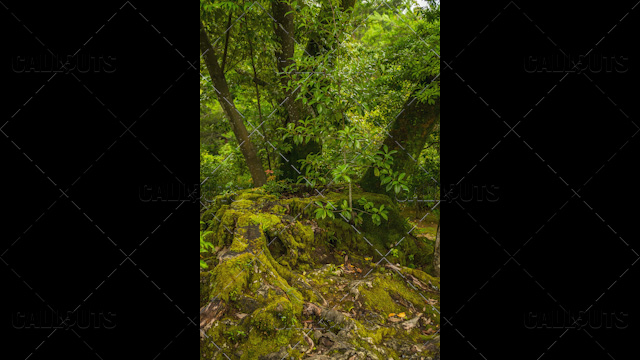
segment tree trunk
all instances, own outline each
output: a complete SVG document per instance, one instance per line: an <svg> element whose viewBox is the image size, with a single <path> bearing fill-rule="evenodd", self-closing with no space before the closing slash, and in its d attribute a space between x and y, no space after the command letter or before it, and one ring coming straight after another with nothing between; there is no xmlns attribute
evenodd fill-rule
<svg viewBox="0 0 640 360"><path fill-rule="evenodd" d="M440 278L440 225L438 222L438 226L436 236L436 240L434 252L433 263L435 275Z"/></svg>
<svg viewBox="0 0 640 360"><path fill-rule="evenodd" d="M399 151L393 155L393 161L392 170L406 173L407 177L412 175L417 171L421 171L417 165L417 159L425 144L428 136L440 118L440 100L436 99L435 104L420 103L411 96L407 101L402 112L400 113L392 124L389 133L383 144L388 146L389 151L394 150ZM372 167L365 174L359 182L364 191L376 193L386 194L385 185L380 184L381 180L380 177L376 177Z"/></svg>
<svg viewBox="0 0 640 360"><path fill-rule="evenodd" d="M327 34L319 34L315 32L309 35L309 40L304 51L311 56L316 57L320 55L324 52L330 50L333 40L327 41ZM322 2L321 8L318 16L322 25L329 26L329 18L333 16L334 12L333 8L325 2ZM339 9L343 13L353 10L355 4L355 0L342 0Z"/></svg>
<svg viewBox="0 0 640 360"><path fill-rule="evenodd" d="M282 49L276 55L278 59L278 72L283 73L286 67L294 64L290 71L294 73L299 70L295 67L295 61L293 60L295 43L295 27L293 14L285 14L293 10L290 5L280 1L274 0L272 4L273 16L282 27L276 24L274 29ZM320 153L322 149L322 144L312 140L307 143L296 145L290 137L286 142L292 146L292 150L283 154L289 162L282 167L283 178L297 180L299 174L292 166L299 170L301 165L297 160L304 159L311 153ZM307 117L315 117L315 111L309 106L305 105L300 101L294 101L297 94L292 91L286 91L284 95L288 98L285 105L288 115L287 123L297 123ZM306 47L306 53L314 57L321 55L323 49L328 48L327 44L321 43L319 34L313 34ZM328 17L332 13L331 9L324 3L321 10L322 22L328 24ZM354 7L355 0L343 0L341 6L341 11L348 11ZM289 78L289 74L283 74L280 78L282 87L286 88ZM305 69L302 71L313 71L313 69Z"/></svg>
<svg viewBox="0 0 640 360"><path fill-rule="evenodd" d="M281 73L280 80L282 88L286 89L291 74L294 74L297 70L293 59L294 55L295 45L294 39L295 29L293 18L293 14L285 14L293 9L290 5L280 1L274 0L272 4L273 14L278 23L274 25L276 34L280 44L280 50L276 52L278 73ZM283 178L288 178L293 180L297 180L299 174L292 166L300 171L300 164L298 160L306 158L308 154L321 152L321 144L312 140L305 144L295 145L292 139L288 140L292 146L292 150L283 154L288 161L281 169L283 172ZM314 116L313 112L309 107L304 105L301 100L296 101L295 99L299 92L295 88L285 92L286 100L284 106L288 114L288 118L287 122L297 124L300 120L304 120L308 116ZM293 65L289 70L289 73L284 73L286 67Z"/></svg>
<svg viewBox="0 0 640 360"><path fill-rule="evenodd" d="M201 52L204 53L204 60L216 90L219 102L230 121L233 131L240 146L241 151L248 167L255 187L263 186L266 182L266 175L261 162L253 145L250 140L249 135L242 118L236 109L232 98L223 72L217 61L215 51L210 42L202 21L200 27L200 44Z"/></svg>

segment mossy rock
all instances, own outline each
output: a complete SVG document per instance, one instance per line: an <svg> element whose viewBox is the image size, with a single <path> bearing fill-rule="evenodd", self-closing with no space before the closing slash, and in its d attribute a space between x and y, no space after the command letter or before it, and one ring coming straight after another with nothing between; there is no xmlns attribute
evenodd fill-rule
<svg viewBox="0 0 640 360"><path fill-rule="evenodd" d="M401 277L383 266L374 266L375 260L364 260L378 250L385 255L390 249L396 248L398 257L387 256L390 262L399 263L403 274L411 274L424 283L439 289L439 278L429 275L429 258L434 250L430 243L407 234L411 227L401 216L392 199L385 195L354 192L354 205L361 196L378 205L385 205L389 219L378 226L372 223L369 216L356 230L342 218L317 220L314 214L316 206L311 202L329 200L338 203L348 198L346 194L330 192L323 196L279 200L256 189L251 189L215 199L210 209L203 212L201 218L207 230L213 233L207 237L217 248L213 261L221 260L211 271L201 273L201 307L206 300L222 300L227 306L227 312L205 333L218 347L205 340L201 341L201 357L209 359L249 359L268 359L281 354L286 357L302 358L306 342L299 329L304 318L302 311L304 302L322 305L324 301L339 306L330 313L334 322L331 334L340 338L340 347L323 354L332 358L347 359L356 353L385 360L404 357L406 344L432 341L418 330L406 331L388 320L387 314L405 312L412 315L416 309L439 325L439 305L427 306L423 297ZM350 282L338 266L343 263L345 252L353 263L378 268L367 276L373 287L359 286L359 298L344 297L343 287ZM377 316L379 327L367 328L363 318L346 316L342 313L356 308ZM423 296L439 301L439 294L435 290ZM409 263L415 265L416 269L408 268ZM323 251L331 255L324 258Z"/></svg>

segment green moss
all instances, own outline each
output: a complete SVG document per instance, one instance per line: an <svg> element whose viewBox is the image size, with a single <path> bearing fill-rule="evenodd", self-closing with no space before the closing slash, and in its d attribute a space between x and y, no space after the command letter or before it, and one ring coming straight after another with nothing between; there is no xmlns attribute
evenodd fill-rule
<svg viewBox="0 0 640 360"><path fill-rule="evenodd" d="M215 238L211 241L215 246L222 247L226 246L231 245L233 237L233 232L235 228L237 219L242 215L242 212L237 211L225 208L220 209L218 213L219 214L218 219L220 219L220 223L217 227L215 234ZM212 221L216 221L215 219Z"/></svg>
<svg viewBox="0 0 640 360"><path fill-rule="evenodd" d="M293 198L284 200L283 203L289 206L290 210L288 214L294 217L300 215L307 218L312 215L315 208L313 205L309 205L309 203L315 200L314 196L309 198Z"/></svg>
<svg viewBox="0 0 640 360"><path fill-rule="evenodd" d="M214 219L214 215L218 213L219 209L223 206L228 206L235 198L236 194L230 193L231 194L216 196L210 203L206 204L207 206L201 216L201 220L207 223Z"/></svg>
<svg viewBox="0 0 640 360"><path fill-rule="evenodd" d="M212 289L210 299L214 299L218 297L227 303L232 298L231 294L237 295L241 293L246 286L251 275L251 269L246 266L252 259L252 255L247 253L237 256L236 258L225 261L215 267L211 274L211 279Z"/></svg>
<svg viewBox="0 0 640 360"><path fill-rule="evenodd" d="M262 230L266 232L277 225L281 224L281 218L275 215L267 213L255 213L257 214L252 214L251 219L252 224L259 224Z"/></svg>
<svg viewBox="0 0 640 360"><path fill-rule="evenodd" d="M265 336L260 332L256 329L252 329L250 332L248 341L244 344L246 345L240 348L243 352L242 360L247 359L257 359L263 355L277 352L279 349L279 345L271 338Z"/></svg>
<svg viewBox="0 0 640 360"><path fill-rule="evenodd" d="M397 331L395 328L381 327L376 330L368 330L363 327L358 327L358 334L364 338L368 337L372 339L374 344L381 344L383 340L388 337L393 337L396 335Z"/></svg>
<svg viewBox="0 0 640 360"><path fill-rule="evenodd" d="M270 333L276 330L277 324L277 320L273 313L269 312L264 309L260 309L252 314L251 319L251 324L259 331L266 333Z"/></svg>
<svg viewBox="0 0 640 360"><path fill-rule="evenodd" d="M241 237L235 237L229 250L233 252L239 253L245 250L248 246L247 242Z"/></svg>
<svg viewBox="0 0 640 360"><path fill-rule="evenodd" d="M237 198L239 200L254 201L261 198L266 197L264 196L266 195L259 192L243 191L245 192L241 192Z"/></svg>
<svg viewBox="0 0 640 360"><path fill-rule="evenodd" d="M230 205L232 209L240 210L243 209L250 209L254 203L253 201L244 199L242 200L237 200L232 203Z"/></svg>
<svg viewBox="0 0 640 360"><path fill-rule="evenodd" d="M310 226L306 226L297 221L295 224L293 231L293 235L298 239L300 239L299 243L301 244L303 248L308 244L312 244L314 239L314 232Z"/></svg>
<svg viewBox="0 0 640 360"><path fill-rule="evenodd" d="M335 281L327 281L328 272L316 274L313 270L318 268L312 252L315 247L326 248L331 251L346 250L353 264L363 261L364 256L371 256L374 249L385 250L405 237L397 248L399 257L389 259L404 265L411 261L423 269L432 251L432 244L406 234L409 228L391 199L387 195L369 194L355 191L354 204L363 196L377 205L384 204L389 211L389 221L379 226L372 224L369 215L365 216L365 223L358 226L359 233L341 218L316 221L313 213L316 207L309 202L330 200L337 204L347 198L347 194L329 193L322 197L297 198L278 200L257 190L241 191L235 198L217 198L213 207L202 215L208 229L213 232L210 238L216 247L229 246L231 258L227 258L210 272L209 281L202 282L201 291L208 295L201 300L217 297L230 304L232 310L207 332L231 358L256 359L265 354L276 353L284 346L304 340L300 332L286 329L299 327L303 302L322 302L316 292L330 299L335 287ZM439 318L417 291L413 289L399 276L389 274L389 269L379 266L378 271L384 274L373 274L373 287L361 286L359 301L368 309L385 315L391 312L409 312L408 308L398 305L397 300L411 302L416 309L439 323ZM416 344L430 339L416 331L407 332L389 327L382 327L374 331L368 330L358 321L348 341L377 355L380 359L397 358L396 353L381 344L393 336ZM420 270L403 268L402 272L439 287L439 280ZM200 343L202 358L227 359L204 341ZM221 329L245 332L246 336L238 340L228 336ZM232 315L240 308L251 315L241 321ZM302 271L310 272L312 289L303 283ZM314 219L320 229L315 231L310 225L304 225L306 219ZM290 357L301 358L303 354L297 349L288 352ZM380 354L368 340L379 346L383 346L388 353ZM255 293L267 283L267 297ZM438 293L422 293L439 301ZM346 312L353 303L348 300L342 306ZM278 237L278 241L269 249L266 244ZM344 323L334 329L346 328ZM246 300L253 306L243 306ZM248 301L246 294L254 294ZM234 199L234 203L224 201Z"/></svg>
<svg viewBox="0 0 640 360"><path fill-rule="evenodd" d="M305 301L314 303L318 301L319 300L318 298L313 291L308 289L303 289L302 292Z"/></svg>
<svg viewBox="0 0 640 360"><path fill-rule="evenodd" d="M411 288L397 275L386 275L376 275L373 281L373 287L369 288L364 286L359 287L366 307L375 311L383 314L405 312L411 310L396 303L392 297L393 294L396 298L401 298L412 303L416 309L421 309L425 308L425 316L437 317L439 320L439 315L427 304L418 291Z"/></svg>
<svg viewBox="0 0 640 360"><path fill-rule="evenodd" d="M266 306L255 311L252 315L251 320L251 324L258 330L265 333L270 334L276 331L289 330L297 326L297 317L302 310L302 304L298 299L302 298L300 294L295 295L299 297L293 301L285 295L274 296Z"/></svg>
<svg viewBox="0 0 640 360"><path fill-rule="evenodd" d="M420 280L424 283L427 284L430 282L439 289L440 287L440 278L435 277L428 274L418 269L404 268L403 266L402 271L404 273L411 274Z"/></svg>
<svg viewBox="0 0 640 360"><path fill-rule="evenodd" d="M282 215L286 213L286 208L285 208L282 206L275 204L270 210L276 214Z"/></svg>

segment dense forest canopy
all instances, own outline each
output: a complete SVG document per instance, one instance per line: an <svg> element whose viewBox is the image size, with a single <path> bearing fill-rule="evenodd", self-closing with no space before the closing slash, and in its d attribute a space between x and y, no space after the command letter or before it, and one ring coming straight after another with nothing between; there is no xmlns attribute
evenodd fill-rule
<svg viewBox="0 0 640 360"><path fill-rule="evenodd" d="M201 102L201 173L204 191L212 195L265 183L267 171L276 179L316 186L344 183L346 178L327 173L339 162L350 164L357 163L363 166L349 167L354 181L361 178L366 170L376 162L373 158L386 138L390 150L402 150L389 136L394 127L406 126L404 142L411 146L410 153L434 179L420 176L426 172L412 172L414 183L405 185L415 188L438 180L437 153L439 110L435 116L417 116L405 123L400 112L407 112L407 103L418 101L408 109L426 112L439 99L439 9L436 3L423 8L406 1L376 2L262 2L217 1L201 3L202 24L211 46L202 57ZM234 123L244 123L246 138L239 138L234 132ZM207 69L208 58L219 64L215 69ZM256 155L248 164L246 154L254 151ZM399 165L407 151L401 151ZM310 175L302 179L298 171ZM394 170L409 168L398 165ZM246 170L254 167L256 174Z"/></svg>

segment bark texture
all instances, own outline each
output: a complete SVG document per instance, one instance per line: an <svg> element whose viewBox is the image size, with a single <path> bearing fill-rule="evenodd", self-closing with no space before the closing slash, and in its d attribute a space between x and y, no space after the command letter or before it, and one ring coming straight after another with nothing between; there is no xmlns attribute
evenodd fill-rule
<svg viewBox="0 0 640 360"><path fill-rule="evenodd" d="M283 2L277 0L272 2L273 16L279 22L274 25L276 35L280 44L280 50L276 53L277 59L277 68L280 75L281 88L286 89L289 81L298 70L293 59L295 47L295 27L293 15L286 12L292 11L291 6ZM298 160L306 158L308 154L321 152L321 144L311 140L308 144L295 145L292 139L289 139L289 143L292 147L292 151L282 153L288 161L282 168L283 174L283 178L287 178L297 180L299 174L295 169L300 169L300 164ZM312 109L304 104L301 100L296 101L295 99L298 94L299 90L295 89L285 90L285 102L284 106L288 114L287 123L293 123L297 124L299 121L315 115ZM288 68L288 73L284 70Z"/></svg>
<svg viewBox="0 0 640 360"><path fill-rule="evenodd" d="M231 94L222 69L218 63L215 51L210 42L202 21L200 23L200 49L204 56L204 60L216 91L220 103L226 116L230 122L244 158L252 178L255 187L263 186L266 182L266 175L255 148L251 142L242 117L235 107Z"/></svg>
<svg viewBox="0 0 640 360"><path fill-rule="evenodd" d="M392 156L394 156L392 168L394 172L397 171L404 172L409 176L413 175L416 171L421 171L417 165L417 160L420 153L424 147L428 136L432 131L435 125L439 121L440 115L440 99L436 100L434 105L419 102L412 97L410 97L405 104L404 108L391 125L389 133L383 144L388 146L389 151L394 150L399 151ZM370 168L361 179L360 184L364 191L383 194L387 193L385 189L386 185L380 185L380 177L376 177L372 168Z"/></svg>

